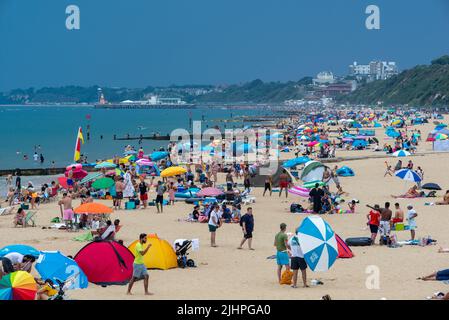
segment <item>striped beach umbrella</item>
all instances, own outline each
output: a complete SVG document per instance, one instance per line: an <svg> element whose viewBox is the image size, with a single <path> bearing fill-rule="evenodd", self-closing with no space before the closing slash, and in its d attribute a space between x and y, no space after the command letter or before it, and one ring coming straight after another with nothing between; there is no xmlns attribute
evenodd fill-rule
<svg viewBox="0 0 449 320"><path fill-rule="evenodd" d="M410 153L404 150L400 150L395 152L391 155L393 156L396 157L403 157L410 156Z"/></svg>
<svg viewBox="0 0 449 320"><path fill-rule="evenodd" d="M414 182L418 182L422 181L422 179L420 175L417 172L410 169L402 169L397 171L396 170L395 176L403 180Z"/></svg>
<svg viewBox="0 0 449 320"><path fill-rule="evenodd" d="M305 260L312 271L326 271L330 269L338 257L338 247L334 232L328 223L318 216L311 216L304 219L297 232L301 247L303 251Z"/></svg>

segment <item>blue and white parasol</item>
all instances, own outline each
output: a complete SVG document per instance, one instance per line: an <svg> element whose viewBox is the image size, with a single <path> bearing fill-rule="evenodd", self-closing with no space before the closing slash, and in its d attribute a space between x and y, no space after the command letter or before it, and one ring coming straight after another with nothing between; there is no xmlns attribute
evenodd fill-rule
<svg viewBox="0 0 449 320"><path fill-rule="evenodd" d="M410 169L402 169L395 172L395 176L399 177L400 179L413 182L418 182L422 181L422 179L420 175L416 172Z"/></svg>
<svg viewBox="0 0 449 320"><path fill-rule="evenodd" d="M321 217L315 216L311 216L304 219L297 231L298 232L298 236L305 260L312 271L325 271L329 270L336 260L338 255L338 247L334 232L328 223L324 221Z"/></svg>

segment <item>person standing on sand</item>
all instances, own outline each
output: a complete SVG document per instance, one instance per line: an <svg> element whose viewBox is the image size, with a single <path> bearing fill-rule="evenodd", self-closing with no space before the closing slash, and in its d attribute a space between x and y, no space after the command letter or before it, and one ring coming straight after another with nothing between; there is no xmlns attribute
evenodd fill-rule
<svg viewBox="0 0 449 320"><path fill-rule="evenodd" d="M219 207L216 203L213 207L213 209L210 213L210 215L208 223L209 230L211 234L211 247L217 247L216 242L216 231L221 225L221 219L220 221L221 216L220 214Z"/></svg>
<svg viewBox="0 0 449 320"><path fill-rule="evenodd" d="M263 196L265 196L265 194L268 190L270 192L270 196L272 196L272 184L273 186L272 176L270 176L266 178L265 181Z"/></svg>
<svg viewBox="0 0 449 320"><path fill-rule="evenodd" d="M242 216L240 220L240 225L242 228L243 234L243 238L238 249L242 249L242 248L247 239L248 240L248 244L249 250L254 250L252 247L252 239L253 235L252 234L254 230L254 218L251 207L247 207L247 213Z"/></svg>
<svg viewBox="0 0 449 320"><path fill-rule="evenodd" d="M165 185L161 182L163 181L158 181L158 184L156 188L157 195L156 197L156 201L157 213L162 213L163 211L163 204L164 198L163 196L166 189Z"/></svg>
<svg viewBox="0 0 449 320"><path fill-rule="evenodd" d="M125 186L123 182L123 178L122 177L118 177L115 182L116 194L114 201L114 209L119 210L121 209L121 202L123 198L123 192L125 188Z"/></svg>
<svg viewBox="0 0 449 320"><path fill-rule="evenodd" d="M289 257L287 249L288 241L288 237L285 231L286 231L287 225L284 223L280 223L280 232L276 234L274 241L274 245L277 251L276 255L277 265L277 273L279 284L281 281L281 277L283 265L287 270L291 270L290 269Z"/></svg>
<svg viewBox="0 0 449 320"><path fill-rule="evenodd" d="M322 198L324 195L324 191L320 188L318 183L316 183L314 188L310 191L309 195L312 199L313 203L313 213L318 214L321 212L322 206Z"/></svg>
<svg viewBox="0 0 449 320"><path fill-rule="evenodd" d="M416 211L417 210L414 210L412 205L408 205L407 208L408 210L407 215L407 219L409 227L411 234L411 239L412 241L415 240L415 230L417 227L417 225L415 219L418 215Z"/></svg>
<svg viewBox="0 0 449 320"><path fill-rule="evenodd" d="M73 223L74 214L72 204L72 200L71 196L66 193L64 193L62 198L58 203L59 207L60 205L61 215L63 220L66 225L66 230L69 231L69 226L71 227Z"/></svg>
<svg viewBox="0 0 449 320"><path fill-rule="evenodd" d="M304 288L309 287L307 284L307 275L306 271L307 267L307 264L304 258L304 256L296 233L288 242L288 248L291 253L291 268L293 272L293 276L292 281L293 281L292 288L297 288L298 270L301 270L303 283Z"/></svg>
<svg viewBox="0 0 449 320"><path fill-rule="evenodd" d="M368 221L367 224L369 226L371 234L371 244L374 244L377 236L380 223L381 216L380 212L380 208L378 204L376 204L372 210L371 210L367 216Z"/></svg>
<svg viewBox="0 0 449 320"><path fill-rule="evenodd" d="M135 257L133 267L133 276L128 285L127 295L132 295L131 291L134 284L136 280L144 279L144 287L145 295L154 295L148 291L149 283L149 277L147 269L144 263L144 257L152 246L150 243L145 249L144 245L147 241L147 235L143 232L139 237L139 241L136 245L135 250Z"/></svg>
<svg viewBox="0 0 449 320"><path fill-rule="evenodd" d="M280 190L279 193L279 197L281 197L282 191L285 190L286 199L288 196L289 178L289 177L285 169L283 169L283 170L279 177L279 186Z"/></svg>
<svg viewBox="0 0 449 320"><path fill-rule="evenodd" d="M131 173L128 168L124 176L124 183L125 187L123 196L127 198L131 198L135 196L134 195L135 190L133 185Z"/></svg>
<svg viewBox="0 0 449 320"><path fill-rule="evenodd" d="M390 209L390 204L391 203L387 202L385 204L385 208L380 209L381 216L380 227L380 233L381 237L385 237L390 235L391 228L390 227L390 221L392 217L392 212ZM370 208L376 210L376 209L368 205L366 206Z"/></svg>
<svg viewBox="0 0 449 320"><path fill-rule="evenodd" d="M145 179L142 175L140 178L140 182L138 186L140 195L140 199L142 203L143 207L143 209L146 209L148 204L148 185L145 181Z"/></svg>

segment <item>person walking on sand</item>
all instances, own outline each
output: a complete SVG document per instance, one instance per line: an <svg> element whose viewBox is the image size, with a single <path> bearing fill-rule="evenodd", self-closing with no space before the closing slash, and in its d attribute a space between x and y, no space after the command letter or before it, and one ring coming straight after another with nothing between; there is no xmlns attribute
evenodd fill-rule
<svg viewBox="0 0 449 320"><path fill-rule="evenodd" d="M135 191L130 170L128 169L126 172L124 176L124 180L125 188L123 194L124 197L126 198L130 198L134 197L134 193Z"/></svg>
<svg viewBox="0 0 449 320"><path fill-rule="evenodd" d="M306 271L307 267L307 264L304 258L304 254L303 254L297 234L295 234L288 242L288 249L290 250L291 258L291 270L293 271L293 275L292 282L293 280L292 288L297 288L298 272L300 269L301 271L304 288L309 287L307 284L307 275Z"/></svg>
<svg viewBox="0 0 449 320"><path fill-rule="evenodd" d="M270 196L272 196L272 184L273 186L272 176L268 176L265 180L263 196L264 197L266 192L268 191L270 192Z"/></svg>
<svg viewBox="0 0 449 320"><path fill-rule="evenodd" d="M221 215L219 210L219 206L220 205L216 204L213 207L212 212L211 210L210 215L208 223L209 230L211 234L211 247L217 247L216 242L216 231L221 225L221 219L220 221Z"/></svg>
<svg viewBox="0 0 449 320"><path fill-rule="evenodd" d="M248 246L249 250L254 250L252 247L252 242L254 227L254 218L251 206L247 208L247 213L242 216L240 220L240 225L242 228L243 234L243 238L238 249L242 249L242 248L244 244L248 239Z"/></svg>
<svg viewBox="0 0 449 320"><path fill-rule="evenodd" d="M277 251L276 256L277 266L277 274L279 283L281 283L281 279L282 269L285 265L286 270L290 270L289 256L287 251L288 239L286 232L287 225L284 223L280 223L280 232L277 233L274 240L274 245Z"/></svg>
<svg viewBox="0 0 449 320"><path fill-rule="evenodd" d="M136 245L135 250L135 257L133 267L133 276L128 285L127 295L132 295L131 291L134 284L136 280L144 279L144 287L145 295L154 295L148 291L149 283L149 277L147 269L144 263L144 257L152 246L150 243L145 249L144 246L147 241L147 235L143 232L139 237L139 241Z"/></svg>
<svg viewBox="0 0 449 320"><path fill-rule="evenodd" d="M61 216L63 220L66 225L66 230L69 231L69 227L71 228L73 224L74 213L72 205L72 200L71 196L66 193L63 193L63 198L57 203L60 207L61 211Z"/></svg>

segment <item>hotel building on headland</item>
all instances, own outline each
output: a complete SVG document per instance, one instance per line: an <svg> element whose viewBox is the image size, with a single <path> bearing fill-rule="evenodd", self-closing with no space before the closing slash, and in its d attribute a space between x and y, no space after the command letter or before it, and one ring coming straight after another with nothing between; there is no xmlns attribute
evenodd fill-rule
<svg viewBox="0 0 449 320"><path fill-rule="evenodd" d="M399 73L398 68L396 62L376 61L371 61L370 63L365 65L354 62L349 66L350 74L351 76L355 76L358 80L366 79L367 81L380 80L384 80L389 78Z"/></svg>

